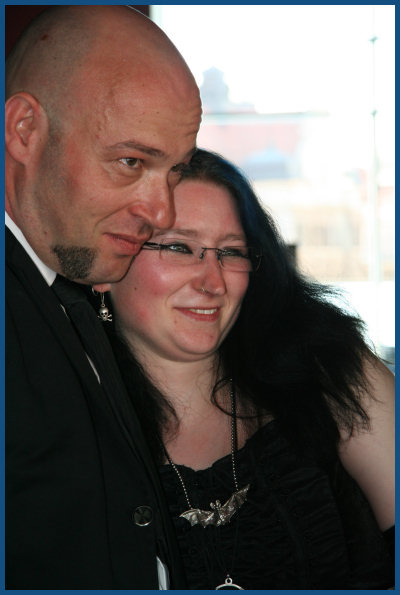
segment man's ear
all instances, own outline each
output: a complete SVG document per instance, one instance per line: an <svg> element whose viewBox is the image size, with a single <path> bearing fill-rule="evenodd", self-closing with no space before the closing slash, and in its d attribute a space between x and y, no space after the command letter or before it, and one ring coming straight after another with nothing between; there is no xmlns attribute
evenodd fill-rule
<svg viewBox="0 0 400 595"><path fill-rule="evenodd" d="M47 131L47 118L45 113L39 102L31 95L25 92L21 92L14 95L8 99L5 105L5 145L8 152L17 162L24 163L31 157L33 152L44 137Z"/></svg>

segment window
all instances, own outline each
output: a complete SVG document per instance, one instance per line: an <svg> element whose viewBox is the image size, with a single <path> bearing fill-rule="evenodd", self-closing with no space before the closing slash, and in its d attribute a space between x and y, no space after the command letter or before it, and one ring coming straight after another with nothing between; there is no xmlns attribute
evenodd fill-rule
<svg viewBox="0 0 400 595"><path fill-rule="evenodd" d="M199 146L220 152L241 167L251 179L260 198L275 218L301 269L318 280L343 287L350 303L367 323L370 336L384 357L394 350L394 5L222 5L156 5L151 7L151 16L172 39L186 60L200 86L204 111L203 121L198 140Z"/></svg>

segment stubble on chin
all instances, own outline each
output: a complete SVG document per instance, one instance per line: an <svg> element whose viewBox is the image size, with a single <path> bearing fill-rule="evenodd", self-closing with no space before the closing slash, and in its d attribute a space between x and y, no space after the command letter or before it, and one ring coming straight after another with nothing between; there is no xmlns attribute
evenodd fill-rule
<svg viewBox="0 0 400 595"><path fill-rule="evenodd" d="M60 245L55 245L52 249L57 258L63 275L70 280L78 280L85 281L89 276L96 256L96 252L94 249L82 247L67 247Z"/></svg>

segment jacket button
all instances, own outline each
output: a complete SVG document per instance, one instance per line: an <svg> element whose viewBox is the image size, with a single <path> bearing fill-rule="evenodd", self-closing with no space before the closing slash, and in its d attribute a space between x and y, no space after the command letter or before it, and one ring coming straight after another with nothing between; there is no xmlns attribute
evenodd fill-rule
<svg viewBox="0 0 400 595"><path fill-rule="evenodd" d="M135 509L133 516L133 520L137 526L147 526L152 522L153 518L153 513L152 509L148 506L140 506Z"/></svg>

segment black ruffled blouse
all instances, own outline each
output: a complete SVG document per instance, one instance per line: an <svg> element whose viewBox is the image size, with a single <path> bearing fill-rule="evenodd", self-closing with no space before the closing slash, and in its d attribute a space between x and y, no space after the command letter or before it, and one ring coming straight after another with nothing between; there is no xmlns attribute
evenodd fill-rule
<svg viewBox="0 0 400 595"><path fill-rule="evenodd" d="M190 590L214 589L224 582L228 573L233 582L245 589L385 589L394 584L394 572L385 542L367 502L357 485L345 471L338 460L328 468L324 467L312 453L295 453L283 437L277 421L273 421L256 432L236 454L237 476L240 489L250 483L246 501L226 526L193 526L178 515L189 508L176 473L169 464L161 467L161 476L174 523ZM210 510L210 501L225 503L234 490L231 460L230 455L217 461L208 469L196 471L184 466L177 466L184 480L193 507Z"/></svg>

